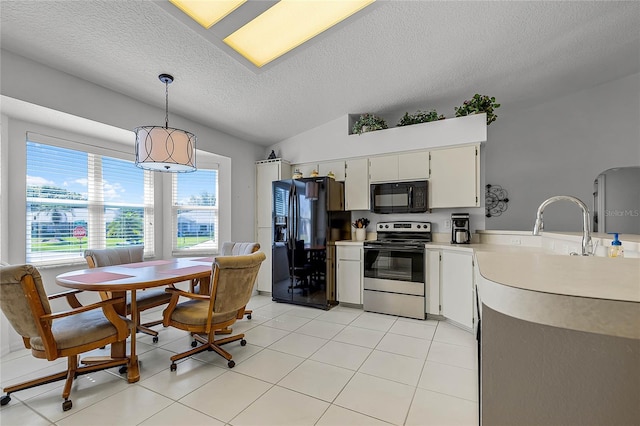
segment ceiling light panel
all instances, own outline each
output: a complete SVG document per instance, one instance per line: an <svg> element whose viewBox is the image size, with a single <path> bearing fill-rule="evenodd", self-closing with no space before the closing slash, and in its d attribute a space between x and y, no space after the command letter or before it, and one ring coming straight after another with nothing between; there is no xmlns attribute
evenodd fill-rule
<svg viewBox="0 0 640 426"><path fill-rule="evenodd" d="M208 29L230 13L247 1L245 0L171 0L169 1L206 29Z"/></svg>
<svg viewBox="0 0 640 426"><path fill-rule="evenodd" d="M375 1L376 0L282 0L260 15L224 39L223 41L259 68L263 66L342 21Z"/></svg>

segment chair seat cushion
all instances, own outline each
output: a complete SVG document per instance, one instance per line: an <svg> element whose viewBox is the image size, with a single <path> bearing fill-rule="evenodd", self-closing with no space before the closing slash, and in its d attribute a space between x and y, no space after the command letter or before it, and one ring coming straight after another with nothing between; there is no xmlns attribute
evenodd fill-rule
<svg viewBox="0 0 640 426"><path fill-rule="evenodd" d="M206 325L208 313L210 309L209 301L205 300L190 300L185 302L178 304L172 314L171 319L176 322L193 326L200 326L204 328ZM213 313L212 324L224 323L225 322L236 318L237 310L230 311L232 312Z"/></svg>
<svg viewBox="0 0 640 426"><path fill-rule="evenodd" d="M171 298L171 294L164 291L165 287L161 287L159 288L152 288L144 290L140 290L136 291L136 301L138 310L143 310L164 304L168 304ZM127 309L130 313L131 301L131 293L127 292Z"/></svg>
<svg viewBox="0 0 640 426"><path fill-rule="evenodd" d="M104 315L101 309L94 310L54 320L52 327L52 333L57 344L58 350L63 350L93 342L99 341L117 334L117 330ZM37 350L44 351L44 346L40 336L31 337L30 343L32 347Z"/></svg>

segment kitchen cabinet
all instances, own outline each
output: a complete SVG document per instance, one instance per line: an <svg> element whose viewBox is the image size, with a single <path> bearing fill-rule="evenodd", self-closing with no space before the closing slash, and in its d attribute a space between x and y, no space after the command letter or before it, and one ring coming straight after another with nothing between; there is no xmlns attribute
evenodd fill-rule
<svg viewBox="0 0 640 426"><path fill-rule="evenodd" d="M336 250L337 264L336 268L337 300L342 303L346 303L360 305L362 304L363 290L363 249L362 245L337 245Z"/></svg>
<svg viewBox="0 0 640 426"><path fill-rule="evenodd" d="M441 250L437 249L427 249L425 259L426 264L425 271L427 272L426 279L426 307L426 313L432 315L441 315L441 294L440 290L441 286L440 273L440 268Z"/></svg>
<svg viewBox="0 0 640 426"><path fill-rule="evenodd" d="M319 176L328 176L329 172L333 173L336 181L345 182L345 161L331 161L329 162L322 162L318 164L318 168Z"/></svg>
<svg viewBox="0 0 640 426"><path fill-rule="evenodd" d="M474 311L473 302L474 298L473 265L473 253L443 249L441 252L440 273L442 304L442 314L445 318L469 329L472 329L474 324Z"/></svg>
<svg viewBox="0 0 640 426"><path fill-rule="evenodd" d="M480 173L479 144L459 147L430 151L429 208L480 207Z"/></svg>
<svg viewBox="0 0 640 426"><path fill-rule="evenodd" d="M369 157L369 168L370 182L384 182L408 180L423 180L429 178L429 151L421 151L419 152L414 152L374 157Z"/></svg>
<svg viewBox="0 0 640 426"><path fill-rule="evenodd" d="M383 182L396 181L398 178L398 155L390 155L386 156L369 157L369 172L370 182Z"/></svg>
<svg viewBox="0 0 640 426"><path fill-rule="evenodd" d="M370 210L369 179L369 163L367 158L361 159L346 160L345 169L345 210L349 211L360 210Z"/></svg>
<svg viewBox="0 0 640 426"><path fill-rule="evenodd" d="M401 154L398 155L398 180L423 180L429 178L429 151L424 151L420 152L413 152Z"/></svg>
<svg viewBox="0 0 640 426"><path fill-rule="evenodd" d="M260 269L257 278L257 291L271 292L271 276L272 267L271 258L273 237L272 224L272 182L291 177L291 168L289 163L281 159L275 159L256 162L256 182L255 186L256 190L256 240L260 245L267 258Z"/></svg>

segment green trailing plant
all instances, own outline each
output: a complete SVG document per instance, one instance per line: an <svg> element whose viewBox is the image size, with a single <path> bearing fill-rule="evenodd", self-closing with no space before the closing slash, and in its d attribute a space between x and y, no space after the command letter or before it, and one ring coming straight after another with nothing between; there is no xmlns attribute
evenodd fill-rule
<svg viewBox="0 0 640 426"><path fill-rule="evenodd" d="M495 103L495 97L491 97L484 95L475 94L471 100L465 100L461 106L455 108L455 116L457 117L471 115L478 113L486 113L487 119L487 126L497 119L497 115L494 114L494 109L499 108L501 104Z"/></svg>
<svg viewBox="0 0 640 426"><path fill-rule="evenodd" d="M382 118L373 114L365 113L360 116L360 117L353 126L352 131L353 134L361 134L367 131L372 131L384 129L388 128L386 121Z"/></svg>
<svg viewBox="0 0 640 426"><path fill-rule="evenodd" d="M353 221L352 226L357 229L360 228L366 228L370 222L368 218L359 218L354 223Z"/></svg>
<svg viewBox="0 0 640 426"><path fill-rule="evenodd" d="M418 110L416 113L412 114L405 112L404 116L401 119L397 126L404 126L422 123L440 120L445 119L445 115L438 115L436 109L433 109L429 111L422 111Z"/></svg>

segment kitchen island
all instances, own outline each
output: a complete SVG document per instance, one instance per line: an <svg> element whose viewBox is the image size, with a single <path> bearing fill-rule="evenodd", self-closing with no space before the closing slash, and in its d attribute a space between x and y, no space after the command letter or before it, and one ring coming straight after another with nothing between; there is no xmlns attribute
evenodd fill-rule
<svg viewBox="0 0 640 426"><path fill-rule="evenodd" d="M550 424L640 424L640 259L615 259L513 251L493 250L488 247L474 249L478 269L477 282L481 304L481 418L483 424L545 425Z"/></svg>

